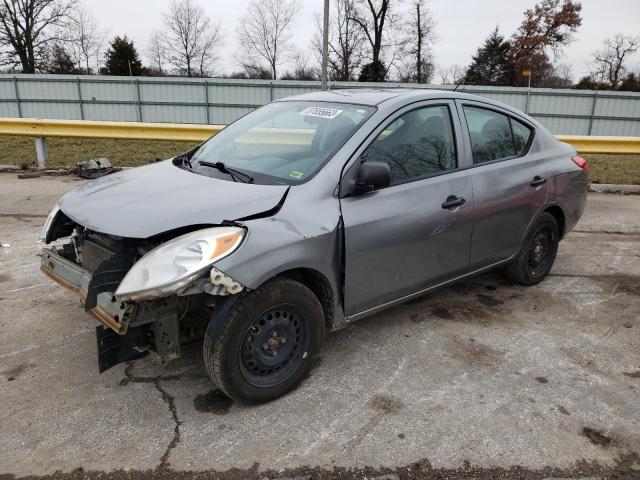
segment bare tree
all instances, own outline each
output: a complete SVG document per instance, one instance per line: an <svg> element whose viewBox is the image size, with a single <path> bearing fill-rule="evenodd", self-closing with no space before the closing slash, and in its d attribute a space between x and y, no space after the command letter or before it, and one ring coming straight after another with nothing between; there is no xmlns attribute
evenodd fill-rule
<svg viewBox="0 0 640 480"><path fill-rule="evenodd" d="M640 37L629 35L616 34L613 38L609 38L604 41L604 48L598 51L593 54L594 74L598 81L608 83L612 90L618 88L622 81L627 70L625 63L629 58L640 49Z"/></svg>
<svg viewBox="0 0 640 480"><path fill-rule="evenodd" d="M166 65L168 61L168 47L165 34L160 31L154 31L151 35L147 48L145 51L145 55L150 63L152 68L160 75L165 75L166 71Z"/></svg>
<svg viewBox="0 0 640 480"><path fill-rule="evenodd" d="M369 81L384 81L388 67L383 60L384 48L395 42L390 41L389 34L398 20L392 9L392 0L358 0L356 3L356 8L351 18L361 29L371 49L371 63L364 68L360 78Z"/></svg>
<svg viewBox="0 0 640 480"><path fill-rule="evenodd" d="M99 26L97 19L85 8L81 5L78 5L69 16L69 20L65 30L66 43L70 54L77 65L89 75L92 71L92 63L97 73L99 68L99 64L105 41L106 34Z"/></svg>
<svg viewBox="0 0 640 480"><path fill-rule="evenodd" d="M309 61L307 56L302 51L298 51L293 57L294 67L293 71L284 73L281 78L284 80L302 80L311 81L320 79L320 71L316 66L316 68L309 66Z"/></svg>
<svg viewBox="0 0 640 480"><path fill-rule="evenodd" d="M6 55L3 63L21 67L23 73L34 73L39 68L42 57L48 43L60 40L58 29L66 23L67 17L75 4L75 0L3 0L0 4L0 48L4 48Z"/></svg>
<svg viewBox="0 0 640 480"><path fill-rule="evenodd" d="M435 28L436 23L427 5L427 0L412 0L409 10L402 28L401 50L403 59L400 76L401 80L419 83L428 83L432 78L435 71L435 66L431 48L436 39Z"/></svg>
<svg viewBox="0 0 640 480"><path fill-rule="evenodd" d="M292 23L301 6L298 0L250 0L249 4L245 13L240 19L237 33L242 50L242 57L238 57L238 62L245 68L259 69L265 61L268 66L273 79L277 78L277 68L291 56L290 29Z"/></svg>
<svg viewBox="0 0 640 480"><path fill-rule="evenodd" d="M441 84L446 85L456 85L462 81L466 74L466 69L458 64L454 64L447 67L439 69L439 72L441 80Z"/></svg>
<svg viewBox="0 0 640 480"><path fill-rule="evenodd" d="M206 76L211 69L217 58L217 48L221 41L221 34L219 25L215 23L207 16L202 7L193 0L172 0L168 11L162 15L164 25L168 31L168 40L166 44L168 48L168 61L179 71L189 77L198 76Z"/></svg>
<svg viewBox="0 0 640 480"><path fill-rule="evenodd" d="M354 80L364 58L364 35L362 30L353 19L355 12L355 0L334 0L333 14L330 19L329 34L329 54L328 58L330 78L339 81L347 81ZM316 14L316 31L312 39L312 46L320 58L322 52L322 24L320 16Z"/></svg>
<svg viewBox="0 0 640 480"><path fill-rule="evenodd" d="M573 84L573 69L570 63L559 63L554 65L553 72L557 80L558 84L558 88L570 88Z"/></svg>

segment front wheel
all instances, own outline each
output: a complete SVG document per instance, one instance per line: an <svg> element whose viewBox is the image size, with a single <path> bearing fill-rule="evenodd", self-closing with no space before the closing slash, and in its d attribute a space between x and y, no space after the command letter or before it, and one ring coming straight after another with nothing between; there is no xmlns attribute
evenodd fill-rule
<svg viewBox="0 0 640 480"><path fill-rule="evenodd" d="M215 340L205 333L203 352L205 366L214 383L230 397L236 400L247 402L264 402L280 397L297 386L309 372L312 360L319 351L324 335L324 317L322 308L316 296L303 284L287 278L274 278L257 289L244 294L228 313L222 333Z"/></svg>
<svg viewBox="0 0 640 480"><path fill-rule="evenodd" d="M547 276L553 265L556 257L559 241L559 231L558 224L554 216L547 212L543 212L531 227L517 256L506 268L505 272L508 278L516 283L527 286L535 285L540 282Z"/></svg>

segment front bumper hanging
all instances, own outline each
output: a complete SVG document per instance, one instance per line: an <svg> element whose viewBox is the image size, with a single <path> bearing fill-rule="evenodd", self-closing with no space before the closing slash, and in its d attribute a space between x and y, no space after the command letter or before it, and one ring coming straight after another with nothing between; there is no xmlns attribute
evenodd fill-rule
<svg viewBox="0 0 640 480"><path fill-rule="evenodd" d="M41 269L43 273L60 285L79 296L84 306L88 293L92 273L81 266L63 257L53 248L47 248L42 251ZM116 300L111 292L102 292L97 295L96 305L89 311L99 322L119 335L126 335L129 323L135 314L135 305L122 303Z"/></svg>

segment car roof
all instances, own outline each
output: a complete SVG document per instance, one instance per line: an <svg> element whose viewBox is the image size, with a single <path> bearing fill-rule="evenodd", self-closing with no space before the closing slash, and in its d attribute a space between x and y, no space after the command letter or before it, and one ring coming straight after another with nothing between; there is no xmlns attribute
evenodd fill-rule
<svg viewBox="0 0 640 480"><path fill-rule="evenodd" d="M317 91L299 95L287 97L277 101L315 101L324 102L347 103L372 106L376 106L388 100L400 97L411 97L412 100L416 99L443 98L463 98L476 97L471 95L454 92L451 90L400 88L386 88L368 89L355 88L351 89L343 89L323 91Z"/></svg>
<svg viewBox="0 0 640 480"><path fill-rule="evenodd" d="M539 122L510 105L485 97L467 93L450 90L445 90L425 88L353 88L323 91L317 91L283 98L276 101L299 101L345 103L378 107L391 110L411 103L433 99L450 99L469 100L495 106L521 117L527 118L532 123L539 126Z"/></svg>

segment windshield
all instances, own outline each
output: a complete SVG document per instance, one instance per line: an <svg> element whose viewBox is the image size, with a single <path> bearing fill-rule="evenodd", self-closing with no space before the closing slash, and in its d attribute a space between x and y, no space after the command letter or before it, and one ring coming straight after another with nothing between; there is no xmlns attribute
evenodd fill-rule
<svg viewBox="0 0 640 480"><path fill-rule="evenodd" d="M269 104L247 115L225 128L199 147L189 160L191 169L197 173L235 181L249 178L257 183L268 184L299 184L312 177L333 154L373 112L375 108L358 105L318 102L287 102Z"/></svg>

